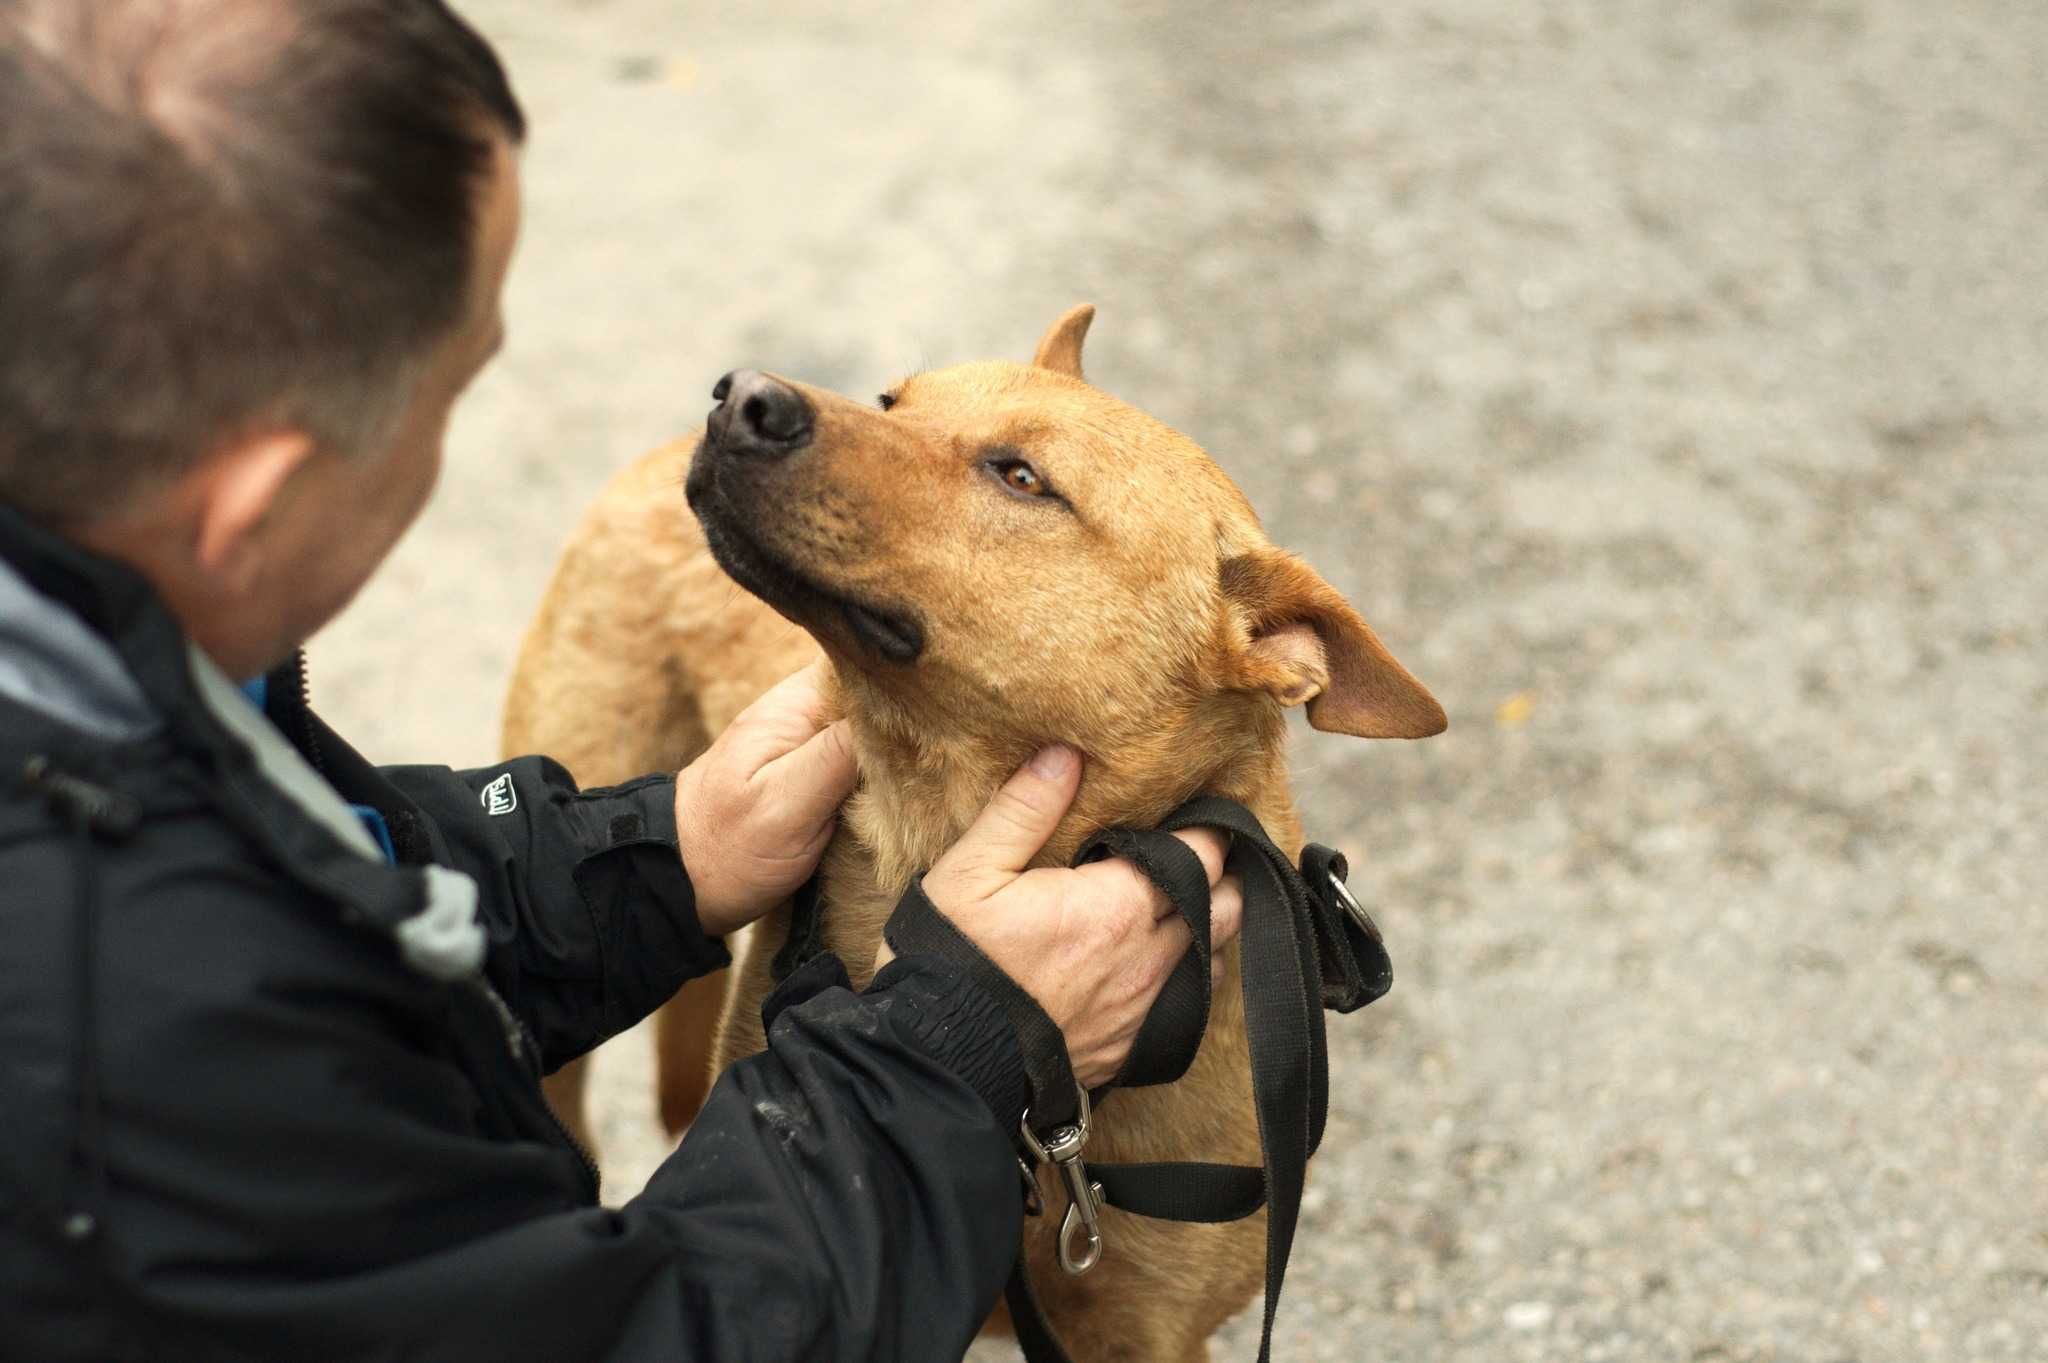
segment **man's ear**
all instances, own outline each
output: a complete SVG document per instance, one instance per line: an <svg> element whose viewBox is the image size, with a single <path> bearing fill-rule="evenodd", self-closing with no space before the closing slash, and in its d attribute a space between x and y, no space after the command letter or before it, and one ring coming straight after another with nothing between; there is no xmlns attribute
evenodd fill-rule
<svg viewBox="0 0 2048 1363"><path fill-rule="evenodd" d="M191 551L198 566L229 593L247 592L260 574L268 546L263 533L293 476L310 460L315 448L311 436L287 429L242 437L217 450L194 471L197 514Z"/></svg>
<svg viewBox="0 0 2048 1363"><path fill-rule="evenodd" d="M1232 689L1267 691L1284 705L1306 704L1310 724L1319 730L1370 738L1421 738L1443 732L1448 721L1440 704L1385 648L1371 629L1343 597L1300 559L1276 548L1264 548L1224 560L1219 573L1224 594L1243 614L1250 637L1231 640Z"/></svg>
<svg viewBox="0 0 2048 1363"><path fill-rule="evenodd" d="M1032 361L1032 365L1069 375L1075 378L1082 378L1081 360L1083 345L1095 312L1093 305L1084 303L1071 308L1050 327L1039 342Z"/></svg>

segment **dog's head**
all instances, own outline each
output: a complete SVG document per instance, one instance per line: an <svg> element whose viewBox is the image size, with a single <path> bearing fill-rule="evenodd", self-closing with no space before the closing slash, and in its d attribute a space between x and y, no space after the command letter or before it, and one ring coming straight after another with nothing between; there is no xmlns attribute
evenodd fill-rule
<svg viewBox="0 0 2048 1363"><path fill-rule="evenodd" d="M689 475L687 495L718 561L736 580L817 637L840 671L908 721L1024 747L1057 738L1098 754L1174 731L1174 720L1226 706L1305 705L1315 728L1367 737L1424 737L1444 729L1445 713L1341 595L1299 559L1272 545L1243 495L1193 441L1083 381L1079 358L1093 308L1072 309L1042 338L1032 363L978 362L912 376L872 405L752 370L726 376Z"/></svg>

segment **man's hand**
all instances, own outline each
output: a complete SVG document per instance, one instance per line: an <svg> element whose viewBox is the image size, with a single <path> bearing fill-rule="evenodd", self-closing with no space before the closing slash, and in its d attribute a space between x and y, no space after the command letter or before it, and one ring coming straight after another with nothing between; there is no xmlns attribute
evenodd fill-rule
<svg viewBox="0 0 2048 1363"><path fill-rule="evenodd" d="M1041 752L1007 782L967 832L933 866L922 881L928 897L987 957L1036 1000L1064 1035L1075 1079L1090 1089L1110 1080L1125 1061L1142 1022L1190 942L1189 927L1154 886L1126 859L1103 860L1078 868L1024 869L1049 838L1078 791L1082 762L1072 749L1056 745ZM1242 915L1241 888L1235 877L1222 875L1227 837L1209 828L1176 833L1204 863L1212 889L1211 942L1219 949L1237 935ZM885 943L877 957L877 970L894 955Z"/></svg>
<svg viewBox="0 0 2048 1363"><path fill-rule="evenodd" d="M705 753L678 774L675 797L679 848L695 894L699 922L707 934L721 937L749 923L798 889L811 873L835 830L838 809L855 786L857 770L847 722L825 724L824 663L818 663L784 680L736 717Z"/></svg>

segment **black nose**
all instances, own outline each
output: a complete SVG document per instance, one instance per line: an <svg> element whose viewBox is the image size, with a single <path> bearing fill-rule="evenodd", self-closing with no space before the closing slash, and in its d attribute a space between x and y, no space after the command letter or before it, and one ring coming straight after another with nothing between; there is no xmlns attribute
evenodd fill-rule
<svg viewBox="0 0 2048 1363"><path fill-rule="evenodd" d="M770 456L788 453L809 443L815 422L810 404L795 389L757 370L742 369L724 375L712 389L712 398L721 405L709 417L709 432L727 449L735 453Z"/></svg>

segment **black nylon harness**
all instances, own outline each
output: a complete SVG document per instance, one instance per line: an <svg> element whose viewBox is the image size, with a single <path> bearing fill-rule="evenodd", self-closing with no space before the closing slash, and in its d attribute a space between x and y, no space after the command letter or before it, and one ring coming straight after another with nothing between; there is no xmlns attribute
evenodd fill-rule
<svg viewBox="0 0 2048 1363"><path fill-rule="evenodd" d="M1071 1203L1059 1237L1059 1261L1070 1274L1088 1271L1101 1250L1096 1214L1102 1204L1149 1217L1192 1222L1230 1222L1269 1206L1264 1314L1259 1359L1265 1363L1311 1155L1320 1143L1328 1113L1328 1066L1323 1011L1349 1013L1382 996L1391 987L1391 965L1377 926L1345 887L1346 860L1332 849L1309 843L1297 869L1242 804L1217 796L1198 796L1169 815L1156 830L1106 829L1083 844L1074 865L1112 856L1129 858L1188 923L1193 941L1142 1024L1126 1063L1105 1089L1170 1082L1185 1073L1200 1044L1209 1014L1211 969L1209 885L1199 858L1172 833L1197 826L1219 827L1232 835L1226 866L1243 884L1242 967L1243 995L1263 1168L1198 1162L1083 1164L1091 1095L1077 1088L1059 1030L1030 996L981 953L913 884L884 929L897 954L932 953L959 965L1004 1005L1017 1031L1033 1096L1020 1133L1025 1150L1062 1173ZM1029 1363L1066 1363L1067 1356L1033 1296L1021 1253L1005 1292L1019 1342ZM822 949L822 907L816 879L796 896L790 934L771 967L778 981ZM1026 1167L1029 1208L1037 1212L1037 1182ZM1087 1243L1080 1253L1069 1244L1078 1230Z"/></svg>

